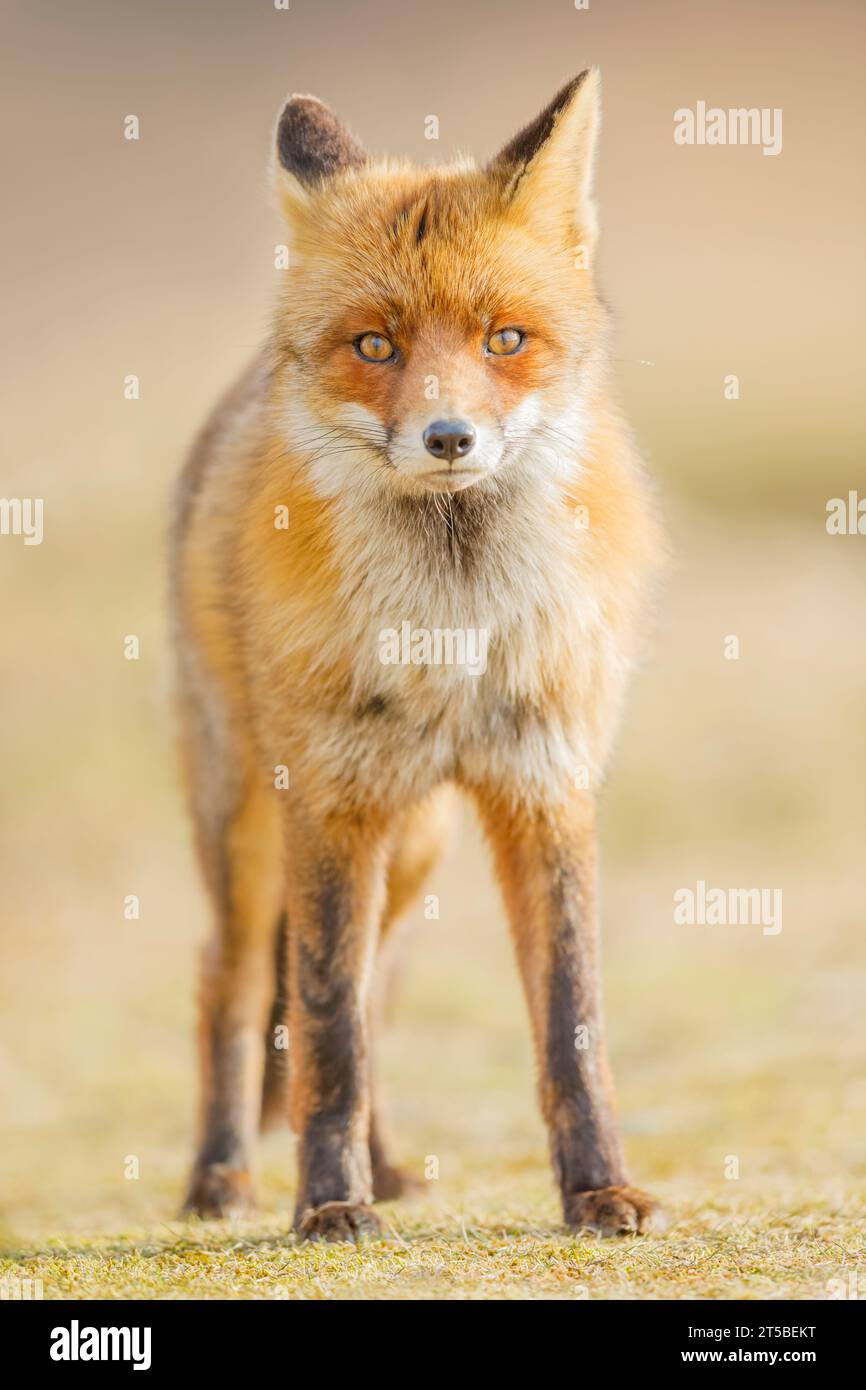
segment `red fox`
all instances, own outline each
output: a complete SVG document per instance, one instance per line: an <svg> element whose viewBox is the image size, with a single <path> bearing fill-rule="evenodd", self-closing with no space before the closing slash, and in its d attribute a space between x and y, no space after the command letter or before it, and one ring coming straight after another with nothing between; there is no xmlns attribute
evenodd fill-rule
<svg viewBox="0 0 866 1390"><path fill-rule="evenodd" d="M277 122L274 167L290 251L265 349L219 407L195 445L180 485L172 554L183 761L200 858L217 922L202 982L202 1127L186 1209L216 1217L252 1203L255 1138L263 1121L284 1114L300 1143L295 1228L301 1238L356 1239L380 1229L372 1202L399 1193L403 1178L385 1153L371 1074L370 984L378 947L421 887L448 833L455 791L475 800L503 891L528 1005L553 1166L568 1226L608 1234L649 1230L657 1204L629 1184L620 1147L602 1029L597 935L595 803L661 548L650 492L627 428L608 396L605 311L593 278L597 232L591 180L599 120L598 73L583 71L483 169L465 160L437 169L370 160L355 138L317 98L293 95ZM286 1023L289 1052L274 1045Z"/></svg>

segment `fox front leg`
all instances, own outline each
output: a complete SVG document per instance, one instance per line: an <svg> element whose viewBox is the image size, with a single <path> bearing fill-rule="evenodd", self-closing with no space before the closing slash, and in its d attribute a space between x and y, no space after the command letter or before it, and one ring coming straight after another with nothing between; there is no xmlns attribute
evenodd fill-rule
<svg viewBox="0 0 866 1390"><path fill-rule="evenodd" d="M291 1113L299 1144L299 1181L294 1226L301 1238L350 1241L379 1231L379 1221L371 1207L373 1198L369 1142L370 1108L368 1025L368 983L385 896L387 842L382 825L365 816L362 823L342 818L315 824L296 812L289 827L288 860L289 982L292 1046Z"/></svg>
<svg viewBox="0 0 866 1390"><path fill-rule="evenodd" d="M488 792L479 797L482 818L493 848L529 1007L537 1060L541 1105L548 1128L553 1169L561 1191L565 1220L574 1229L588 1228L604 1235L644 1231L652 1226L656 1203L628 1183L618 1133L603 1032L596 910L596 839L593 803L586 794L575 794L568 805L551 810L525 806L516 796Z"/></svg>

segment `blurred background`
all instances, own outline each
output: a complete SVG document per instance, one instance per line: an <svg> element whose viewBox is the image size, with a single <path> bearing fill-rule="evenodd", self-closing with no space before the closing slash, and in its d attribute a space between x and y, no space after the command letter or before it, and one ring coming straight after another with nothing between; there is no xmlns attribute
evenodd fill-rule
<svg viewBox="0 0 866 1390"><path fill-rule="evenodd" d="M272 2L4 0L0 136L3 164L0 494L44 498L44 544L0 536L3 821L0 1088L3 1229L11 1242L159 1224L174 1216L191 1150L195 1095L194 1002L196 955L208 925L175 770L166 612L166 531L171 484L209 405L253 353L268 317L279 231L266 177L272 126L287 91L312 91L337 109L371 149L441 163L463 150L484 161L589 62L603 70L604 128L599 170L603 286L616 314L615 374L668 515L675 559L604 798L603 900L608 1024L631 1168L687 1222L771 1221L821 1211L833 1239L866 1194L864 831L866 537L827 535L826 501L866 487L862 410L864 184L863 8L854 2L592 0L587 11L566 0L343 0ZM527 1022L487 857L467 808L465 829L429 891L440 896L439 920L413 919L400 996L383 1053L399 1154L421 1173L427 1154L440 1159L434 1202L493 1220L504 1209L558 1220L533 1093ZM702 100L710 106L783 108L783 150L674 145L673 112ZM702 879L711 886L783 889L783 931L673 924L673 893ZM278 1135L266 1146L264 1208L291 1205L291 1142ZM126 895L140 896L140 920L124 919ZM124 117L139 117L140 140L124 140ZM123 658L127 634L139 636L140 660ZM123 398L127 375L140 377L140 400ZM423 138L428 115L439 116L439 142ZM739 637L739 660L724 659L727 636ZM725 399L727 375L739 377L739 400ZM124 1177L127 1156L139 1158L139 1180Z"/></svg>

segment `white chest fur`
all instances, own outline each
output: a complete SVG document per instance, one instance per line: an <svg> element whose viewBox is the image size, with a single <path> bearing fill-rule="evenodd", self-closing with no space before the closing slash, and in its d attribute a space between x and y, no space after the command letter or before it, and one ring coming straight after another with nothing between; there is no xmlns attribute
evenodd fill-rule
<svg viewBox="0 0 866 1390"><path fill-rule="evenodd" d="M594 771L591 696L604 643L602 618L581 553L582 535L572 527L555 485L498 489L496 495L449 507L441 497L426 508L382 504L380 499L362 492L337 505L335 535L341 577L338 620L321 633L314 666L349 665L353 688L344 708L321 709L316 771L379 795L416 796L445 779L517 782L526 793L549 799L563 795L575 779Z"/></svg>

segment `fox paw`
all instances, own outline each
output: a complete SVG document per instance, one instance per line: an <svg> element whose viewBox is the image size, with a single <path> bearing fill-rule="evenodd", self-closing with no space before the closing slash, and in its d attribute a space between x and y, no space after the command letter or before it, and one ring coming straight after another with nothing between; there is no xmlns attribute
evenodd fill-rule
<svg viewBox="0 0 866 1390"><path fill-rule="evenodd" d="M329 1242L358 1242L365 1238L376 1237L381 1231L381 1224L378 1217L368 1205L333 1201L305 1211L295 1227L300 1240L323 1240Z"/></svg>
<svg viewBox="0 0 866 1390"><path fill-rule="evenodd" d="M664 1223L661 1211L656 1201L640 1190L627 1186L613 1186L605 1188L568 1194L564 1198L565 1218L569 1228L576 1230L588 1230L604 1237L628 1234L640 1234L663 1229Z"/></svg>
<svg viewBox="0 0 866 1390"><path fill-rule="evenodd" d="M197 1215L203 1219L215 1219L248 1214L253 1207L252 1188L249 1172L245 1169L232 1168L224 1164L211 1164L207 1168L195 1169L183 1210L184 1215Z"/></svg>

